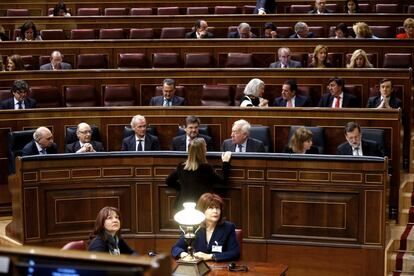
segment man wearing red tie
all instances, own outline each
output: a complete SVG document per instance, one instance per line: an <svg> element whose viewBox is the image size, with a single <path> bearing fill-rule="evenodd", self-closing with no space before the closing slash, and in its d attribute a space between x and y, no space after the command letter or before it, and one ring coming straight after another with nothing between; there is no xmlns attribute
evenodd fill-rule
<svg viewBox="0 0 414 276"><path fill-rule="evenodd" d="M329 79L328 86L329 93L324 94L321 98L318 105L320 107L344 108L355 108L360 107L358 99L354 95L347 93L343 92L345 84L344 79L337 77L333 78Z"/></svg>

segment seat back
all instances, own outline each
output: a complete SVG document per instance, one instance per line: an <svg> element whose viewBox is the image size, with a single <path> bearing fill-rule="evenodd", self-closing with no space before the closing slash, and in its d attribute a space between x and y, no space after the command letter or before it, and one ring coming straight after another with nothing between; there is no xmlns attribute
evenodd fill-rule
<svg viewBox="0 0 414 276"><path fill-rule="evenodd" d="M312 6L308 4L298 5L300 4L294 4L290 6L290 10L289 13L308 13L311 9L312 11Z"/></svg>
<svg viewBox="0 0 414 276"><path fill-rule="evenodd" d="M21 57L24 64L25 70L33 70L35 68L39 68L39 66L34 64L34 60L32 55L22 55Z"/></svg>
<svg viewBox="0 0 414 276"><path fill-rule="evenodd" d="M211 137L211 131L208 125L200 124L199 127L199 134L202 134ZM177 135L178 136L180 136L186 134L184 126L178 126Z"/></svg>
<svg viewBox="0 0 414 276"><path fill-rule="evenodd" d="M64 32L63 29L48 29L46 30L42 30L41 29L40 34L43 40L66 40L66 37Z"/></svg>
<svg viewBox="0 0 414 276"><path fill-rule="evenodd" d="M78 16L99 16L101 13L99 8L78 8L77 13Z"/></svg>
<svg viewBox="0 0 414 276"><path fill-rule="evenodd" d="M395 36L395 29L390 26L370 26L371 29L373 34L378 37L381 38L394 38Z"/></svg>
<svg viewBox="0 0 414 276"><path fill-rule="evenodd" d="M385 133L384 129L368 128L361 128L361 138L365 140L368 140L376 142L381 150L383 150L384 154L384 156L387 156L388 154L388 149L385 148L385 141L384 143L385 137Z"/></svg>
<svg viewBox="0 0 414 276"><path fill-rule="evenodd" d="M400 11L399 5L395 3L377 3L375 6L375 13L399 13Z"/></svg>
<svg viewBox="0 0 414 276"><path fill-rule="evenodd" d="M161 7L157 8L157 14L160 15L178 15L180 14L179 9L179 7Z"/></svg>
<svg viewBox="0 0 414 276"><path fill-rule="evenodd" d="M0 101L2 101L13 97L13 95L10 90L10 87L0 87Z"/></svg>
<svg viewBox="0 0 414 276"><path fill-rule="evenodd" d="M39 67L41 67L41 66L50 62L50 56L39 56Z"/></svg>
<svg viewBox="0 0 414 276"><path fill-rule="evenodd" d="M178 53L153 53L153 57L152 66L155 68L177 68L181 67L180 57Z"/></svg>
<svg viewBox="0 0 414 276"><path fill-rule="evenodd" d="M130 85L126 85L114 84L112 85L105 85L103 88L103 106L134 106L136 103L136 98L135 96L133 87Z"/></svg>
<svg viewBox="0 0 414 276"><path fill-rule="evenodd" d="M338 13L339 11L338 4L336 3L327 3L326 6L326 8L334 13Z"/></svg>
<svg viewBox="0 0 414 276"><path fill-rule="evenodd" d="M104 11L104 15L107 16L117 16L128 15L128 9L126 8L105 8Z"/></svg>
<svg viewBox="0 0 414 276"><path fill-rule="evenodd" d="M24 17L25 16L29 16L29 10L27 9L7 9L6 14L6 16L20 16Z"/></svg>
<svg viewBox="0 0 414 276"><path fill-rule="evenodd" d="M325 28L322 26L311 26L313 27L309 27L309 31L314 33L314 37L317 38L325 38L326 36L325 32Z"/></svg>
<svg viewBox="0 0 414 276"><path fill-rule="evenodd" d="M214 10L214 14L237 14L237 6L215 6Z"/></svg>
<svg viewBox="0 0 414 276"><path fill-rule="evenodd" d="M185 67L202 68L208 68L212 67L212 57L210 53L187 53L185 56Z"/></svg>
<svg viewBox="0 0 414 276"><path fill-rule="evenodd" d="M131 8L130 13L132 15L153 15L153 11L152 8Z"/></svg>
<svg viewBox="0 0 414 276"><path fill-rule="evenodd" d="M242 254L243 250L242 252L243 242L243 233L242 229L236 228L235 230L237 242L238 242L240 250L240 261L242 258Z"/></svg>
<svg viewBox="0 0 414 276"><path fill-rule="evenodd" d="M277 27L277 33L279 37L284 38L289 38L289 36L291 36L294 32L292 28L293 27Z"/></svg>
<svg viewBox="0 0 414 276"><path fill-rule="evenodd" d="M37 103L37 107L40 108L44 108L61 107L61 95L57 87L55 86L46 85L44 86L31 86L29 95L30 97L35 99Z"/></svg>
<svg viewBox="0 0 414 276"><path fill-rule="evenodd" d="M361 13L371 13L372 11L372 7L370 3L359 3L359 8Z"/></svg>
<svg viewBox="0 0 414 276"><path fill-rule="evenodd" d="M325 152L325 145L324 132L324 128L320 127L307 127L305 128L311 131L313 135L312 139L313 145L314 146L318 148L319 154L324 154ZM300 126L291 126L289 132L287 144L288 145L291 138L296 131Z"/></svg>
<svg viewBox="0 0 414 276"><path fill-rule="evenodd" d="M242 13L245 14L253 14L255 9L255 6L253 5L244 5L242 8Z"/></svg>
<svg viewBox="0 0 414 276"><path fill-rule="evenodd" d="M72 29L71 32L70 39L73 40L79 40L90 39L94 39L96 38L96 34L94 29Z"/></svg>
<svg viewBox="0 0 414 276"><path fill-rule="evenodd" d="M36 131L33 129L29 130L17 131L8 132L8 170L9 174L13 174L15 171L15 157L18 156L22 156L22 150L26 144L27 144L33 140L33 133Z"/></svg>
<svg viewBox="0 0 414 276"><path fill-rule="evenodd" d="M414 13L414 5L409 5L408 8L407 13L412 14Z"/></svg>
<svg viewBox="0 0 414 276"><path fill-rule="evenodd" d="M99 38L102 39L123 39L125 38L124 34L124 30L121 28L116 28L112 29L100 29L99 34Z"/></svg>
<svg viewBox="0 0 414 276"><path fill-rule="evenodd" d="M75 142L79 140L78 139L76 132L77 128L77 126L68 126L67 128L66 126L65 137L65 145L67 145ZM91 137L92 140L101 142L101 139L99 129L97 126L92 125L91 128L92 132Z"/></svg>
<svg viewBox="0 0 414 276"><path fill-rule="evenodd" d="M408 68L413 66L412 58L412 54L410 53L386 53L384 56L383 63L383 67L386 68Z"/></svg>
<svg viewBox="0 0 414 276"><path fill-rule="evenodd" d="M146 68L147 66L147 62L145 54L141 53L120 53L118 57L118 69L139 68Z"/></svg>
<svg viewBox="0 0 414 276"><path fill-rule="evenodd" d="M207 85L207 84L203 86L201 100L201 104L205 106L229 106L233 105L233 98L232 96L230 87L227 85Z"/></svg>
<svg viewBox="0 0 414 276"><path fill-rule="evenodd" d="M153 28L131 28L129 34L129 38L132 39L153 39L154 37L154 32Z"/></svg>
<svg viewBox="0 0 414 276"><path fill-rule="evenodd" d="M79 54L77 57L77 68L80 69L107 69L108 67L108 60L106 55L102 54Z"/></svg>
<svg viewBox="0 0 414 276"><path fill-rule="evenodd" d="M185 37L186 29L183 27L165 27L161 29L161 33L160 38L163 39L168 39L183 38Z"/></svg>
<svg viewBox="0 0 414 276"><path fill-rule="evenodd" d="M263 142L265 148L265 152L273 152L272 142L270 132L270 130L268 126L251 126L250 131L250 137L257 139Z"/></svg>
<svg viewBox="0 0 414 276"><path fill-rule="evenodd" d="M87 250L86 242L82 240L78 240L80 241L72 241L64 245L61 250Z"/></svg>
<svg viewBox="0 0 414 276"><path fill-rule="evenodd" d="M237 68L250 67L254 67L253 64L253 55L250 53L228 53L225 65L225 67L230 68Z"/></svg>
<svg viewBox="0 0 414 276"><path fill-rule="evenodd" d="M64 87L64 105L67 107L90 107L97 106L99 101L94 86L90 85L75 85L69 86Z"/></svg>
<svg viewBox="0 0 414 276"><path fill-rule="evenodd" d="M209 14L209 12L208 7L187 7L187 15L194 15L205 14Z"/></svg>

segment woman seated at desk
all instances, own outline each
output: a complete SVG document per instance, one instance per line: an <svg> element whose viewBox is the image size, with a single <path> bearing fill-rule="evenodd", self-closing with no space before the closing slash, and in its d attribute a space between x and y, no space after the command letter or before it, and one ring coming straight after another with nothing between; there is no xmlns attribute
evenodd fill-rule
<svg viewBox="0 0 414 276"><path fill-rule="evenodd" d="M307 154L319 154L319 149L315 147L311 144L313 144L312 139L313 135L312 132L304 127L299 127L292 136L289 142L289 147L285 148L284 152L286 153Z"/></svg>
<svg viewBox="0 0 414 276"><path fill-rule="evenodd" d="M205 213L205 220L196 234L196 237L193 243L194 255L199 258L208 261L208 260L219 261L232 261L240 259L240 248L236 238L235 225L228 221L224 220L223 216L224 206L224 202L222 198L216 194L210 193L204 193L199 199L197 203L197 209ZM182 234L179 239L173 247L171 252L174 258L183 258L188 255L187 251L187 244Z"/></svg>
<svg viewBox="0 0 414 276"><path fill-rule="evenodd" d="M121 221L120 213L117 208L108 206L101 209L98 214L95 223L94 231L90 236L91 240L88 247L88 251L105 252L109 253L112 255L128 254L133 255L137 255L137 253L127 245L127 243L120 237Z"/></svg>

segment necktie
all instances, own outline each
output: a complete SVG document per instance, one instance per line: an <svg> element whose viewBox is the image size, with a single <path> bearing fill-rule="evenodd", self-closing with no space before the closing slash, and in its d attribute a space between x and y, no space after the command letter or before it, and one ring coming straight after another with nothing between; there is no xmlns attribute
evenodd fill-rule
<svg viewBox="0 0 414 276"><path fill-rule="evenodd" d="M357 148L354 148L354 156L360 156L359 151L359 147L355 147Z"/></svg>
<svg viewBox="0 0 414 276"><path fill-rule="evenodd" d="M47 153L46 149L43 149L40 151L41 155L46 155Z"/></svg>
<svg viewBox="0 0 414 276"><path fill-rule="evenodd" d="M171 106L171 100L169 100L165 99L164 102L163 106L167 107Z"/></svg>
<svg viewBox="0 0 414 276"><path fill-rule="evenodd" d="M340 108L340 101L341 97L339 95L338 97L334 97L336 98L335 107L336 108Z"/></svg>
<svg viewBox="0 0 414 276"><path fill-rule="evenodd" d="M383 108L390 108L389 103L389 98L384 98L383 101Z"/></svg>
<svg viewBox="0 0 414 276"><path fill-rule="evenodd" d="M17 105L18 103L18 109L23 109L22 101L18 101Z"/></svg>
<svg viewBox="0 0 414 276"><path fill-rule="evenodd" d="M290 99L288 102L287 100L287 107L293 107L292 102Z"/></svg>
<svg viewBox="0 0 414 276"><path fill-rule="evenodd" d="M238 146L239 152L243 152L243 145L239 144Z"/></svg>
<svg viewBox="0 0 414 276"><path fill-rule="evenodd" d="M143 151L142 145L142 141L140 138L138 141L137 151Z"/></svg>

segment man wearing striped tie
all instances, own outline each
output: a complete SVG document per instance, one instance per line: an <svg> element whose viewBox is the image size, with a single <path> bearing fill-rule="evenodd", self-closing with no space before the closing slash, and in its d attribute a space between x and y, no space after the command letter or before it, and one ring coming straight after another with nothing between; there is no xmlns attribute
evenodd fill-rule
<svg viewBox="0 0 414 276"><path fill-rule="evenodd" d="M56 154L57 152L57 146L54 142L53 139L53 135L50 130L46 127L40 126L42 127L37 128L33 135L33 140L24 146L23 150L22 151L22 156L35 155L39 155Z"/></svg>
<svg viewBox="0 0 414 276"><path fill-rule="evenodd" d="M184 98L175 95L176 89L176 85L174 80L172 79L164 79L162 86L162 91L163 95L161 96L156 96L151 98L150 103L151 106L162 106L166 107L177 106L181 106L186 105L186 102Z"/></svg>

